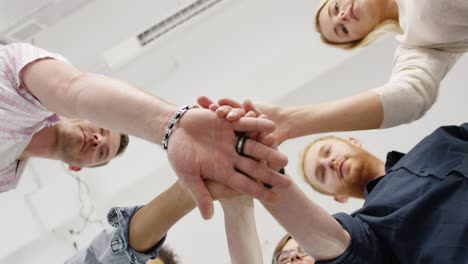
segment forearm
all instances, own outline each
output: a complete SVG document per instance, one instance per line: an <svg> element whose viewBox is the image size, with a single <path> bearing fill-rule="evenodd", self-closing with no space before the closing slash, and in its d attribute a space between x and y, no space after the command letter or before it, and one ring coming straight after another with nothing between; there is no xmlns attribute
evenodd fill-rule
<svg viewBox="0 0 468 264"><path fill-rule="evenodd" d="M253 200L249 197L241 197L225 201L221 201L224 213L226 235L232 264L240 264L244 263L261 264L263 261L261 248L256 228Z"/></svg>
<svg viewBox="0 0 468 264"><path fill-rule="evenodd" d="M280 197L279 201L274 204L263 204L273 216L294 238L303 248L317 260L323 260L335 258L343 254L349 245L351 240L349 234L340 226L338 222L323 209L312 201L299 189L297 185L293 184L289 187L284 189L278 189L275 191Z"/></svg>
<svg viewBox="0 0 468 264"><path fill-rule="evenodd" d="M336 131L347 131L358 130L375 129L381 126L383 119L383 110L382 103L378 95L372 91L368 91L357 95L336 101L312 105L293 107L289 107L282 109L281 113L282 119L281 127L286 127L287 131L287 138L294 138L312 134Z"/></svg>
<svg viewBox="0 0 468 264"><path fill-rule="evenodd" d="M129 245L135 250L141 252L145 252L155 246L164 236L173 225L192 210L195 208L195 204L192 199L189 193L180 186L178 182L162 193L141 209L135 214L131 220L129 230Z"/></svg>
<svg viewBox="0 0 468 264"><path fill-rule="evenodd" d="M161 141L164 129L172 114L178 110L175 106L161 100L127 83L101 75L81 72L71 65L57 60L48 59L35 62L24 71L23 78L25 85L41 102L48 109L60 115L90 120L106 128L135 135L157 143Z"/></svg>

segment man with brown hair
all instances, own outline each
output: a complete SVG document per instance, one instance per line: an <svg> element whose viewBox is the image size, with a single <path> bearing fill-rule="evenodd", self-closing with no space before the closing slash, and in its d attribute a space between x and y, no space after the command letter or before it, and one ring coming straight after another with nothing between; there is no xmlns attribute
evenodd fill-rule
<svg viewBox="0 0 468 264"><path fill-rule="evenodd" d="M212 200L203 180L208 179L223 183L237 190L267 202L272 202L276 197L272 191L264 188L258 181L277 187L286 187L290 181L277 171L286 165L288 159L279 152L260 143L250 140L245 143L245 148L254 148L262 153L261 160L252 160L238 155L234 148L237 139L235 132L261 131L271 133L275 128L274 123L267 119L248 118L232 123L218 117L211 111L190 106L178 107L122 81L98 74L83 72L72 65L62 56L27 44L16 43L0 47L0 124L0 142L2 158L0 165L0 183L5 191L15 187L23 168L21 160L30 155L47 152L44 145L51 145L55 142L44 142L39 133L53 133L53 130L43 130L56 124L60 116L87 120L106 129L104 134L95 133L96 129L84 129L81 135L77 129L68 141L72 144L75 152L93 150L88 156L75 160L75 169L83 165L98 165L106 162L116 154L120 144L119 133L127 133L147 140L162 145L167 152L169 161L181 182L192 194L204 218L210 218L213 214ZM110 141L108 145L101 142L100 138ZM57 153L45 153L55 158ZM38 150L28 144L37 144ZM262 160L266 160L269 166L264 166Z"/></svg>

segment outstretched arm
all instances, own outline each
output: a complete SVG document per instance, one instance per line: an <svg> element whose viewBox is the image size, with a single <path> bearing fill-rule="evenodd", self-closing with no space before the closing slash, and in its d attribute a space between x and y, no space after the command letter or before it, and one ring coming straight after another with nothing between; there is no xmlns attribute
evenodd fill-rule
<svg viewBox="0 0 468 264"><path fill-rule="evenodd" d="M149 203L143 207L137 206L126 208L115 208L111 209L108 215L108 221L114 228L107 229L98 234L88 247L77 254L66 262L67 264L90 263L126 263L130 262L140 263L144 263L151 258L156 258L164 242L164 237L172 226L188 213L195 208L195 203L192 199L189 192L177 182L156 197ZM207 182L207 186L215 199L231 199L240 194L223 185L212 182Z"/></svg>
<svg viewBox="0 0 468 264"><path fill-rule="evenodd" d="M129 246L139 252L146 252L155 246L167 233L171 227L187 214L195 208L195 203L188 192L177 182L155 198L149 203L138 211L131 219L129 227Z"/></svg>
<svg viewBox="0 0 468 264"><path fill-rule="evenodd" d="M268 202L272 200L272 193L263 189L246 175L271 185L280 187L288 184L284 177L276 173L276 168L286 166L287 158L275 150L262 147L260 143L255 142L249 143L252 147L263 151L262 157L267 161L271 168L264 166L257 166L256 162L238 156L234 149L236 138L234 132L256 131L270 133L276 126L270 121L265 119L247 118L232 123L218 117L213 112L203 109L192 109L185 114L176 125L169 141L168 157L182 184L190 190L204 218L210 218L213 213L212 200L203 181L207 179L220 182L246 194ZM20 71L20 83L48 109L64 116L86 119L106 128L135 135L156 143L161 144L165 129L172 115L177 111L177 107L145 92L125 82L102 75L82 72L68 63L58 60L45 57L29 63ZM26 44L17 44L9 47L18 57L22 56L21 50ZM241 170L244 174L237 173Z"/></svg>
<svg viewBox="0 0 468 264"><path fill-rule="evenodd" d="M351 240L350 235L341 226L338 222L323 209L312 201L300 190L296 184L293 184L287 188L275 190L280 197L278 202L274 204L263 204L272 215L294 238L303 249L310 254L317 260L326 260L335 258L343 254L350 244Z"/></svg>
<svg viewBox="0 0 468 264"><path fill-rule="evenodd" d="M217 110L218 115L225 116L229 121L234 121L241 117L247 111L255 111L259 114L264 114L277 125L275 133L277 138L277 143L280 144L286 140L311 134L336 131L345 131L375 129L381 126L383 119L383 107L379 95L372 91L368 91L363 93L347 98L325 103L288 107L283 107L271 104L263 103L257 103L253 104L248 100L241 104L231 99L221 99L213 106L213 101L205 97L201 97L197 100L200 106L213 110ZM245 109L245 111L239 111L239 108ZM215 106L221 106L220 110ZM229 106L223 109L222 106Z"/></svg>
<svg viewBox="0 0 468 264"><path fill-rule="evenodd" d="M261 264L263 261L262 252L256 228L253 199L243 196L230 199L224 199L220 200L224 212L225 228L231 261L232 264L242 264L246 263L253 264Z"/></svg>
<svg viewBox="0 0 468 264"><path fill-rule="evenodd" d="M20 76L23 84L46 108L62 116L87 119L107 128L131 134L158 143L162 140L163 132L166 124L177 107L145 92L125 82L102 75L82 72L72 65L65 62L53 59L43 59L31 63L23 69Z"/></svg>

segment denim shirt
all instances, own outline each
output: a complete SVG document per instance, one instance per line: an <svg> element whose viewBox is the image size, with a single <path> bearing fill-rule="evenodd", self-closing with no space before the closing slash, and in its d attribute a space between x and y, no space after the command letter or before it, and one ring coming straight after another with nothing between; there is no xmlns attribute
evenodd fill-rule
<svg viewBox="0 0 468 264"><path fill-rule="evenodd" d="M128 231L131 218L142 206L133 206L135 207L121 208L112 208L109 212L107 216L108 223L113 227L105 230L98 234L87 248L81 250L74 256L65 262L67 264L111 264L145 264L149 259L153 259L157 257L162 246L163 246L166 236L161 239L154 248L147 252L146 254L135 251L128 244Z"/></svg>
<svg viewBox="0 0 468 264"><path fill-rule="evenodd" d="M415 264L468 263L468 123L460 126L441 127L418 144L407 154L403 156L392 166L387 166L386 176L370 181L366 187L366 199L363 207L350 215L342 213L334 214L335 218L351 236L351 242L347 250L340 256L333 260L315 262L319 264L327 263L392 264L396 263Z"/></svg>

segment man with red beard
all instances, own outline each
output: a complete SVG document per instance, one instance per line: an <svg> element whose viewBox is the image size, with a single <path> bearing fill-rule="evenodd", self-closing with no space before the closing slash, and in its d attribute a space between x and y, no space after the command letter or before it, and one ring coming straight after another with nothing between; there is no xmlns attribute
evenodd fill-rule
<svg viewBox="0 0 468 264"><path fill-rule="evenodd" d="M317 188L331 194L366 198L362 208L350 214L342 213L331 215L319 205L307 197L296 184L284 189L274 190L281 197L276 204L263 204L275 218L291 235L303 250L315 258L317 264L368 263L390 264L399 263L468 263L468 252L466 248L468 241L468 214L465 208L468 203L468 122L460 126L441 127L425 138L406 154L390 152L385 163L361 148L355 139L344 140L335 138L324 138L313 143L305 152L302 166L308 180Z"/></svg>
<svg viewBox="0 0 468 264"><path fill-rule="evenodd" d="M320 193L333 196L336 201L344 203L350 197L363 199L366 185L371 180L385 175L385 166L384 162L362 148L359 140L355 138L349 138L345 140L341 138L333 136L328 136L317 139L305 147L301 155L300 163L299 167L304 178L314 190Z"/></svg>

